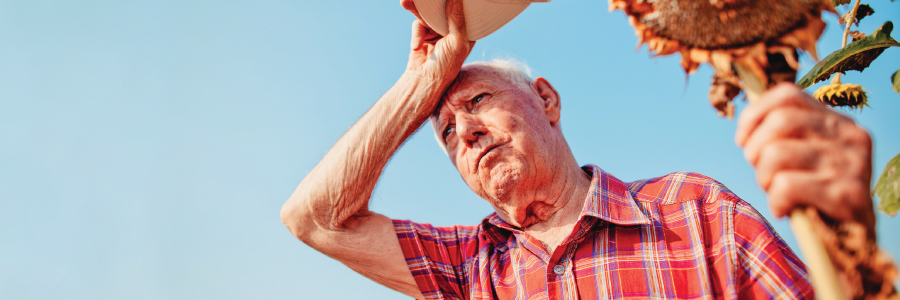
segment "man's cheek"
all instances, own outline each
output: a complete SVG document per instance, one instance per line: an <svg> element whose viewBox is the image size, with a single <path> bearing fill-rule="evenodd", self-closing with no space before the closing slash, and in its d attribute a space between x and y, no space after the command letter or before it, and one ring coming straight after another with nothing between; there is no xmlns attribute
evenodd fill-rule
<svg viewBox="0 0 900 300"><path fill-rule="evenodd" d="M451 151L451 155L450 153L449 157L451 161L451 162L458 171L462 171L457 163L458 159Z"/></svg>
<svg viewBox="0 0 900 300"><path fill-rule="evenodd" d="M464 154L457 154L457 155L454 161L454 165L457 166L457 170L462 174L469 174L470 172L469 167Z"/></svg>

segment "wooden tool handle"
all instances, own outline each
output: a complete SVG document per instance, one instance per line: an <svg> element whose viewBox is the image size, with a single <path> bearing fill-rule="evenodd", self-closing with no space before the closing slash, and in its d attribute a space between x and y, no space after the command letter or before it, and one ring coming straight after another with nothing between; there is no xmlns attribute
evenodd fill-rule
<svg viewBox="0 0 900 300"><path fill-rule="evenodd" d="M803 210L798 208L791 211L790 216L790 224L800 246L801 252L807 263L807 268L813 284L817 299L828 300L834 300L845 299L845 295L838 279L837 274L822 242L815 233L811 220Z"/></svg>

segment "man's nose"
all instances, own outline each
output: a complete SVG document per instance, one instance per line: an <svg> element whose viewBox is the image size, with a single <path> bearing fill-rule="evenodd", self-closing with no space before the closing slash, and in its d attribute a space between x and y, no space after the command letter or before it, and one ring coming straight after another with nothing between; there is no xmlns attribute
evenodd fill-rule
<svg viewBox="0 0 900 300"><path fill-rule="evenodd" d="M487 131L487 129L475 115L462 113L464 114L458 114L456 120L457 133L459 136L460 140L464 141L467 147L472 148L475 143L477 142L479 137L485 135Z"/></svg>

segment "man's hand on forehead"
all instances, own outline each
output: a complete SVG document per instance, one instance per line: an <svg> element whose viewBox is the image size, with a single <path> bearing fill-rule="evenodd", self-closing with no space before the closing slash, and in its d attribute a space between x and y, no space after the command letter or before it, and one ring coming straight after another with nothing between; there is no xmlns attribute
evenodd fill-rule
<svg viewBox="0 0 900 300"><path fill-rule="evenodd" d="M442 93L457 75L462 65L475 43L467 41L465 19L463 12L462 0L448 0L446 4L446 14L448 18L449 34L442 36L427 26L418 13L412 0L404 0L400 2L404 8L412 12L417 18L412 25L409 60L406 71L412 72L427 79L438 81L441 90L436 92ZM440 95L431 95L435 97L440 97Z"/></svg>

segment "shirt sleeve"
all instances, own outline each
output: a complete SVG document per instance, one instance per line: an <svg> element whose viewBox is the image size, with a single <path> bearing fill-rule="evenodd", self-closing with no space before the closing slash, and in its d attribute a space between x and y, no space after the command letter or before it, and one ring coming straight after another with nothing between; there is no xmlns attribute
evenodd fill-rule
<svg viewBox="0 0 900 300"><path fill-rule="evenodd" d="M736 280L739 299L814 299L813 289L808 276L805 266L763 217L752 207L744 201L738 201L735 207L734 220L737 268Z"/></svg>
<svg viewBox="0 0 900 300"><path fill-rule="evenodd" d="M429 224L420 224L405 220L392 220L407 264L414 277L419 289L426 299L466 299L469 288L466 275L465 266L468 260L474 257L474 252L477 248L477 226L469 226L435 227Z"/></svg>

